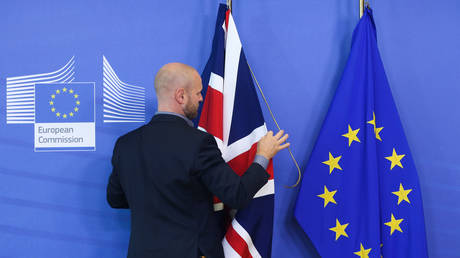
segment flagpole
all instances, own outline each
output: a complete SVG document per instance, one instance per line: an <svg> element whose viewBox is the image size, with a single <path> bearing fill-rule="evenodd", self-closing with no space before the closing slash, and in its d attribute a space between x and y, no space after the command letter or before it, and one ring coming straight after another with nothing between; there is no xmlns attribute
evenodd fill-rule
<svg viewBox="0 0 460 258"><path fill-rule="evenodd" d="M364 11L364 0L359 0L360 2L360 19L363 15Z"/></svg>

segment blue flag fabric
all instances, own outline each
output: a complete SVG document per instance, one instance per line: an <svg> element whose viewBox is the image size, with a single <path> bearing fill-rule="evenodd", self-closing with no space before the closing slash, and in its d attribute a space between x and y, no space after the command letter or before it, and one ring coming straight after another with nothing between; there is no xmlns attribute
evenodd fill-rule
<svg viewBox="0 0 460 258"><path fill-rule="evenodd" d="M312 153L304 175L295 208L295 216L300 225L310 238L322 257L427 257L426 238L421 193L416 170L391 93L378 50L375 26L370 9L366 9L353 34L351 52L347 64Z"/></svg>
<svg viewBox="0 0 460 258"><path fill-rule="evenodd" d="M84 122L94 122L94 83L79 82L77 83L55 83L35 84L35 123L61 123Z"/></svg>

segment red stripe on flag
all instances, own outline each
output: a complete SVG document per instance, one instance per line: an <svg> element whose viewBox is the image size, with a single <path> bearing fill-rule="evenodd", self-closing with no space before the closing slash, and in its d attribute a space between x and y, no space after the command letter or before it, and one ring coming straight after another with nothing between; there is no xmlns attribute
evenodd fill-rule
<svg viewBox="0 0 460 258"><path fill-rule="evenodd" d="M251 255L247 244L243 238L236 232L232 226L233 225L230 225L225 236L227 241L234 250L243 258L252 258L252 255Z"/></svg>
<svg viewBox="0 0 460 258"><path fill-rule="evenodd" d="M250 150L239 155L233 159L228 162L227 162L230 166L237 174L241 176L249 167L253 162L257 151L257 143L256 143L251 146ZM267 173L271 174L269 179L273 179L273 163L271 159L267 168Z"/></svg>
<svg viewBox="0 0 460 258"><path fill-rule="evenodd" d="M226 12L226 16L225 23L226 31L228 31L228 26L229 16L231 12L232 11L228 10Z"/></svg>
<svg viewBox="0 0 460 258"><path fill-rule="evenodd" d="M213 204L215 204L222 203L222 202L218 197L214 196L213 197Z"/></svg>
<svg viewBox="0 0 460 258"><path fill-rule="evenodd" d="M199 127L204 128L207 132L220 139L223 140L223 94L209 86L208 87L199 122Z"/></svg>

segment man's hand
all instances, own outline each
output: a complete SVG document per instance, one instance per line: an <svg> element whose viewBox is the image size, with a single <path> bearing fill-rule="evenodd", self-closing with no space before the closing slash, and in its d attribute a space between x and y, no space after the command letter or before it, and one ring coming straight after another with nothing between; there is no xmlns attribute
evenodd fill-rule
<svg viewBox="0 0 460 258"><path fill-rule="evenodd" d="M287 143L283 144L286 140L288 138L288 134L283 135L285 130L281 130L275 135L274 136L272 131L270 131L264 136L261 139L258 143L257 148L257 155L260 155L268 159L268 160L272 158L281 150L286 148L290 146L290 143Z"/></svg>

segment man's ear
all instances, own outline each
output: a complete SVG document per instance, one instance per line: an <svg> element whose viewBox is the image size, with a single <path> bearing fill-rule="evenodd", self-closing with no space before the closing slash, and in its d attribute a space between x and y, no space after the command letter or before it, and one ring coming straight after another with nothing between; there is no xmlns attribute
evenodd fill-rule
<svg viewBox="0 0 460 258"><path fill-rule="evenodd" d="M176 88L175 95L175 99L178 103L182 105L183 104L185 103L185 89L183 88L178 88L177 90Z"/></svg>

